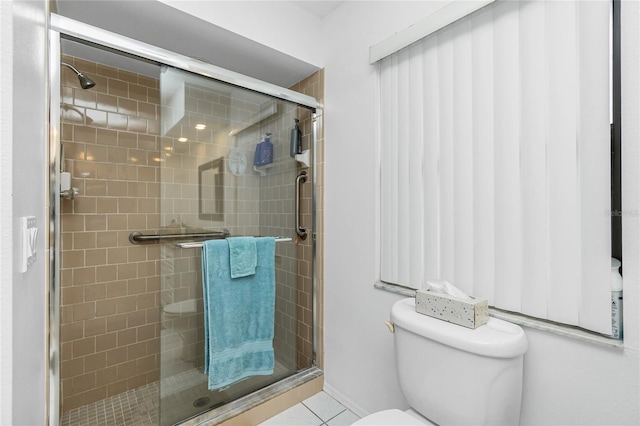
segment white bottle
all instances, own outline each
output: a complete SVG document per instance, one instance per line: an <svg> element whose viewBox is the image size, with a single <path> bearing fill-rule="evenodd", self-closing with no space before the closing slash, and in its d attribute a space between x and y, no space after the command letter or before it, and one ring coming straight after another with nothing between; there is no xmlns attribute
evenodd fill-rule
<svg viewBox="0 0 640 426"><path fill-rule="evenodd" d="M612 338L622 339L623 335L623 281L619 269L621 262L617 259L611 257L611 306L612 328Z"/></svg>

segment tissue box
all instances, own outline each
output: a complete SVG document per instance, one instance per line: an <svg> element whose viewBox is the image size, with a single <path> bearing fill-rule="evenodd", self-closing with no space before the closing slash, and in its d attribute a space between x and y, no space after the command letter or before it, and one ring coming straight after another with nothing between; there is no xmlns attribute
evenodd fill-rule
<svg viewBox="0 0 640 426"><path fill-rule="evenodd" d="M447 294L424 290L416 290L416 312L435 318L473 329L487 323L489 315L487 299L480 299L464 300Z"/></svg>

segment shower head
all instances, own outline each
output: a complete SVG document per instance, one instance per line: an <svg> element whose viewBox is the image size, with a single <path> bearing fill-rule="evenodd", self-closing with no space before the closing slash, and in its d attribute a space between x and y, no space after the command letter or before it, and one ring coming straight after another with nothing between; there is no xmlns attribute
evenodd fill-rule
<svg viewBox="0 0 640 426"><path fill-rule="evenodd" d="M82 89L88 89L95 86L95 82L76 69L76 68L69 64L65 62L61 62L61 65L65 66L69 68L74 71L77 75Z"/></svg>
<svg viewBox="0 0 640 426"><path fill-rule="evenodd" d="M95 86L95 82L81 73L79 73L78 76L80 83L81 87L84 89L88 89L94 86Z"/></svg>

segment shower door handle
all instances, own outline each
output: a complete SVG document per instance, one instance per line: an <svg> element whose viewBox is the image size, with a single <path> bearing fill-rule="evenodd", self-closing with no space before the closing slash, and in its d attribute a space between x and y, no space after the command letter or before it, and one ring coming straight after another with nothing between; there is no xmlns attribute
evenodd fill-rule
<svg viewBox="0 0 640 426"><path fill-rule="evenodd" d="M307 235L307 230L300 225L300 190L301 184L306 182L307 178L307 174L306 171L302 171L296 178L295 199L295 221L296 233L302 240L306 239Z"/></svg>

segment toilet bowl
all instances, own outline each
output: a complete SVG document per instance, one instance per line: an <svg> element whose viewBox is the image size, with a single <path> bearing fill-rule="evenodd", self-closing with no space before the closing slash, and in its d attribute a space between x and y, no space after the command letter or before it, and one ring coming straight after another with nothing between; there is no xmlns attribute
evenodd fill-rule
<svg viewBox="0 0 640 426"><path fill-rule="evenodd" d="M178 332L182 328L186 328L182 321L176 321L174 320L185 319L190 316L195 314L197 312L196 299L188 299L184 301L171 303L163 306L161 315L162 319L162 325L168 329L173 329Z"/></svg>
<svg viewBox="0 0 640 426"><path fill-rule="evenodd" d="M184 301L171 303L163 306L161 314L161 323L164 329L168 331L170 334L177 335L176 341L180 346L180 356L183 361L192 361L195 356L195 347L197 339L196 335L196 331L189 326L190 323L189 318L197 314L197 304L195 299L189 299Z"/></svg>
<svg viewBox="0 0 640 426"><path fill-rule="evenodd" d="M475 329L467 328L415 312L415 298L399 300L392 306L391 317L394 327L395 364L401 390L412 409L405 411L394 409L374 413L359 420L353 425L511 425L519 424L522 389L523 357L528 348L525 334L519 326L491 317L486 324Z"/></svg>

